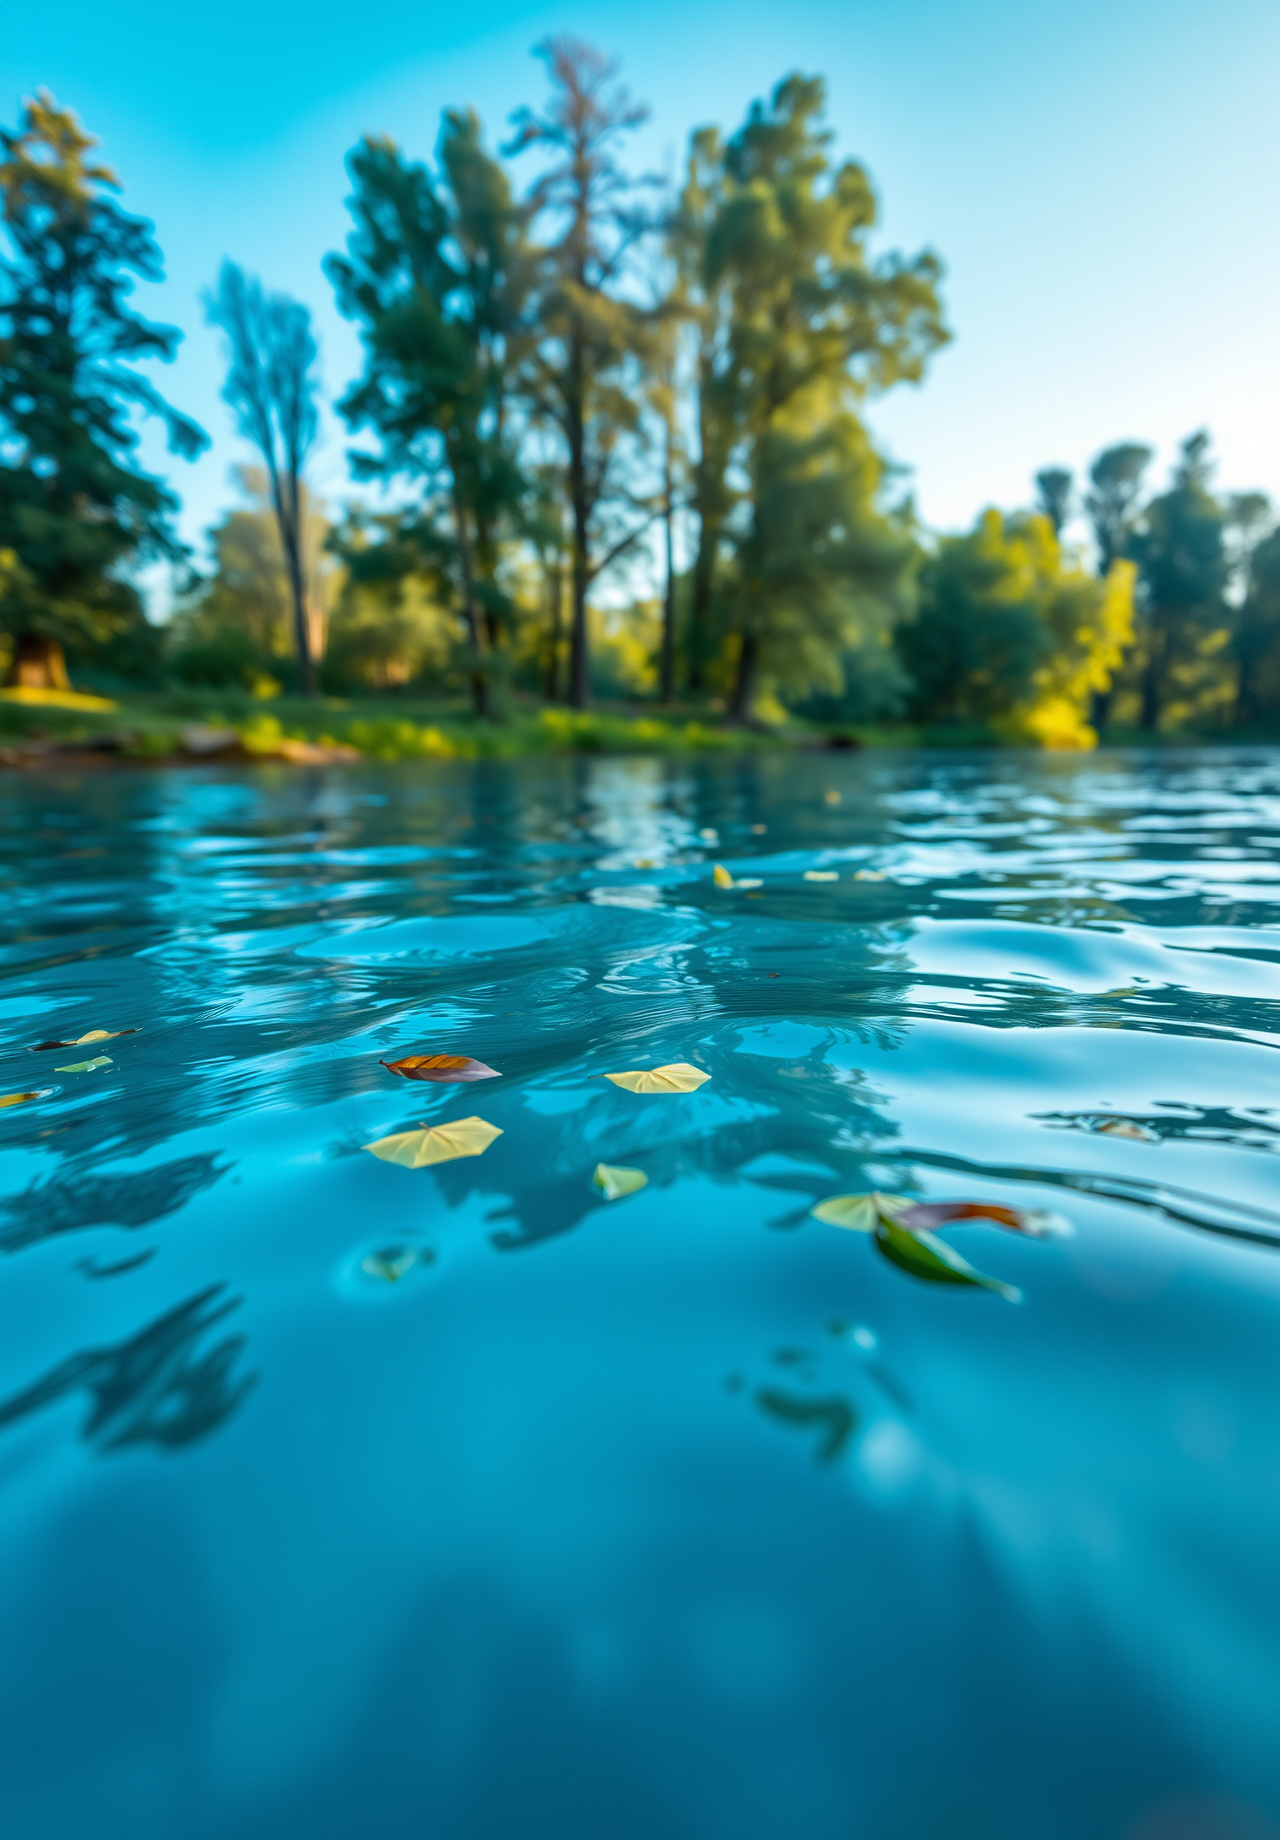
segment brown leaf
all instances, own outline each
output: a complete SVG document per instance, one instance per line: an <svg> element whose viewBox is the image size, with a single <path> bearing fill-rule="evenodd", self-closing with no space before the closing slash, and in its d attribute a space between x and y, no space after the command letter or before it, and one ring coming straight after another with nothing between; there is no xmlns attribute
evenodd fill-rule
<svg viewBox="0 0 1280 1840"><path fill-rule="evenodd" d="M67 1040L52 1040L33 1045L29 1051L38 1052L83 1045L141 1032L139 1029L127 1029L116 1031L108 1031L97 1029L88 1032L80 1037Z"/></svg>
<svg viewBox="0 0 1280 1840"><path fill-rule="evenodd" d="M953 1222L969 1219L989 1221L1030 1237L1041 1238L1066 1236L1072 1232L1070 1224L1062 1215L1048 1209L1021 1209L988 1202L939 1202L914 1204L881 1211L889 1213L893 1223L911 1232L929 1231Z"/></svg>
<svg viewBox="0 0 1280 1840"><path fill-rule="evenodd" d="M406 1079L442 1083L460 1083L499 1077L499 1073L484 1063L466 1056L437 1054L433 1055L410 1055L391 1062L379 1061L390 1071Z"/></svg>

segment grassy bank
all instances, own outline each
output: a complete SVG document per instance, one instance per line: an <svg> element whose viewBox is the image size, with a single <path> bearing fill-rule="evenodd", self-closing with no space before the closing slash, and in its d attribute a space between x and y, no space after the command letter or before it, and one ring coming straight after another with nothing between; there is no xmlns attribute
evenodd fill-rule
<svg viewBox="0 0 1280 1840"><path fill-rule="evenodd" d="M769 730L728 727L716 707L692 706L659 711L642 705L601 703L589 712L578 713L525 698L514 701L504 721L479 721L457 701L383 697L352 699L278 697L265 702L234 694L180 691L102 696L0 692L0 765L31 766L46 758L73 756L83 761L173 762L279 760L307 764L325 761L506 758L565 753L637 754L854 746L997 746L1001 738L983 727L824 726L795 719ZM1102 737L1110 745L1142 746L1231 741L1253 743L1276 739L1268 734L1146 734L1119 730Z"/></svg>

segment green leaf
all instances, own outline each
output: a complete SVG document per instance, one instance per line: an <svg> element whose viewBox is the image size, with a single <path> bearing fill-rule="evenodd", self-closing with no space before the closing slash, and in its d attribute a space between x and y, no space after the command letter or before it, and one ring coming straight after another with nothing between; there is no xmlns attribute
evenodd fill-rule
<svg viewBox="0 0 1280 1840"><path fill-rule="evenodd" d="M108 1056L98 1056L92 1059L54 1068L54 1072L83 1073L114 1064Z"/></svg>
<svg viewBox="0 0 1280 1840"><path fill-rule="evenodd" d="M930 1282L988 1289L1012 1302L1020 1302L1022 1294L1018 1289L979 1272L948 1244L927 1230L910 1231L894 1224L882 1216L875 1232L875 1244L886 1259L911 1275Z"/></svg>
<svg viewBox="0 0 1280 1840"><path fill-rule="evenodd" d="M637 1192L648 1184L648 1177L643 1171L631 1168L605 1165L600 1162L593 1173L593 1182L608 1202Z"/></svg>

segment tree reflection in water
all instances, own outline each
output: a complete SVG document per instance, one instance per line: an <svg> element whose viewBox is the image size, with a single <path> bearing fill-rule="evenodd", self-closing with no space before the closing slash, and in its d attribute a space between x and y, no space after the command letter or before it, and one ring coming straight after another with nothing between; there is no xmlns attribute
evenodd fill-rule
<svg viewBox="0 0 1280 1840"><path fill-rule="evenodd" d="M215 1283L174 1308L134 1336L110 1348L86 1350L68 1358L27 1389L0 1403L0 1430L81 1388L91 1396L92 1406L82 1428L83 1438L105 1452L144 1442L172 1449L194 1441L213 1431L236 1411L258 1380L257 1374L233 1376L233 1369L246 1344L243 1336L228 1336L201 1354L197 1347L206 1333L241 1305L242 1298L218 1299L226 1286Z"/></svg>

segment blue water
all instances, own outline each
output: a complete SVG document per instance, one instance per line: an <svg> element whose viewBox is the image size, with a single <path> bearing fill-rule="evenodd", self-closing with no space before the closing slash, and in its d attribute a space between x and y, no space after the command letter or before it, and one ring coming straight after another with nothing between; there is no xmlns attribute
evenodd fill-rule
<svg viewBox="0 0 1280 1840"><path fill-rule="evenodd" d="M1080 757L866 755L7 776L3 788L2 1090L53 1089L0 1115L0 1719L3 1840L1216 1840L1280 1834L1280 758L1224 751ZM1057 1208L1074 1236L1036 1241L974 1219L944 1230L947 1243L1023 1299L911 1277L869 1239L808 1216L822 1197L867 1190ZM362 1150L374 1138L476 1113L503 1131L482 1156L409 1171ZM408 1052L476 1055L503 1077L467 1086L409 1085L378 1064ZM600 1076L683 1060L712 1076L687 1096L636 1096ZM597 1162L643 1169L646 1189L607 1204L590 1183ZM28 1051L96 1029L141 1031L70 1051ZM761 888L716 889L713 862Z"/></svg>

